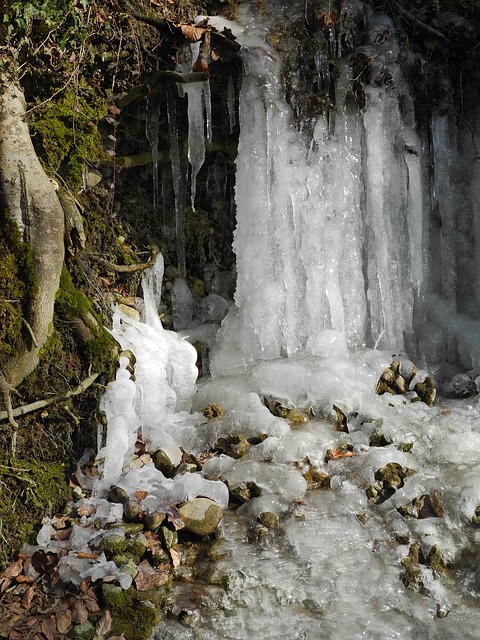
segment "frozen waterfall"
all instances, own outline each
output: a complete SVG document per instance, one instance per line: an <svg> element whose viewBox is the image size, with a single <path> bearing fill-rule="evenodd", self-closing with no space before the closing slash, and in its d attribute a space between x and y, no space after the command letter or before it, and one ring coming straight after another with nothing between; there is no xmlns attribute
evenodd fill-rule
<svg viewBox="0 0 480 640"><path fill-rule="evenodd" d="M317 86L326 84L332 58L335 62L334 104L313 116L307 126L299 125L286 95L281 57L269 43L269 10L254 17L244 5L237 23L227 23L240 42L244 73L239 100L240 135L236 163L236 227L234 236L237 276L235 296L210 352L210 376L196 382L195 351L184 338L197 339L207 325L210 345L217 324L204 322L182 272L172 289L172 299L182 300L181 335L164 330L157 314L163 266L160 261L144 283L145 321L136 322L115 311L113 333L123 348L135 354L135 380L129 378L126 359L102 400L109 424L100 454L104 476L97 488L100 494L112 481L128 489L156 487L144 506L206 494L225 508L232 495L242 506L226 511L211 565L195 586L176 583L174 613L180 618L163 621L154 638L203 640L260 638L396 640L474 638L478 635L480 512L480 343L478 257L478 164L471 138L478 139L478 125L458 126L448 85L427 126L417 123L414 94L400 63L400 44L392 20L359 0L341 2L341 26L352 20L365 36L356 53L368 62L368 81L355 85L366 66L354 77L347 36L340 37L335 22L324 21L329 51L316 57ZM179 448L188 453L215 452L199 472L161 480L153 470L121 472L135 444L137 429L152 447ZM188 88L189 158L191 165L191 203L194 210L198 176L205 159L204 132L210 128L207 90L199 84ZM418 389L432 379L424 369L450 381L434 407L421 402ZM402 392L377 394L380 376L394 378ZM237 122L230 82L226 112L230 132ZM229 439L244 443L242 454L229 455L220 445ZM214 402L226 413L207 420L199 412ZM262 523L266 512L281 522L275 531ZM177 187L179 166L174 142L172 157ZM292 3L274 2L279 13ZM221 31L226 22L210 21Z"/></svg>

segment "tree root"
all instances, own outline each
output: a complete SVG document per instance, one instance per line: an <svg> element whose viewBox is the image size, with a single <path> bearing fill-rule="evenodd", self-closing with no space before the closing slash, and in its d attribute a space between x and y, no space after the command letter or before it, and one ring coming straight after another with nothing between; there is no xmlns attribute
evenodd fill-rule
<svg viewBox="0 0 480 640"><path fill-rule="evenodd" d="M97 378L99 374L95 373L85 379L75 388L63 394L56 395L43 400L36 401L27 405L23 405L12 410L10 405L12 420L16 417L22 416L35 411L60 402L74 396L79 395L89 388ZM6 411L0 411L0 421L8 419L11 425L8 409L8 406ZM3 377L0 373L0 383ZM16 428L19 425L14 421Z"/></svg>

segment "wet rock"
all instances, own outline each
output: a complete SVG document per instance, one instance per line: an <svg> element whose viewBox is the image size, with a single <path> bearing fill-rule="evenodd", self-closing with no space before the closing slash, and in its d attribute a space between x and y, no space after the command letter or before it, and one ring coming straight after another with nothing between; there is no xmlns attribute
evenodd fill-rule
<svg viewBox="0 0 480 640"><path fill-rule="evenodd" d="M145 553L147 551L148 543L146 536L142 533L138 533L128 541L128 549L129 553L133 556L137 558L141 558Z"/></svg>
<svg viewBox="0 0 480 640"><path fill-rule="evenodd" d="M130 523L138 523L140 520L143 513L143 508L140 502L133 500L128 500L123 506L123 518L125 522Z"/></svg>
<svg viewBox="0 0 480 640"><path fill-rule="evenodd" d="M437 492L433 491L431 493L414 498L410 504L400 506L397 510L404 518L411 518L423 519L433 517L443 517L445 513Z"/></svg>
<svg viewBox="0 0 480 640"><path fill-rule="evenodd" d="M417 543L412 543L410 546L408 555L402 559L401 563L405 570L401 577L405 586L416 590L424 586L421 577L421 571L419 564L423 559L420 547Z"/></svg>
<svg viewBox="0 0 480 640"><path fill-rule="evenodd" d="M230 493L233 498L243 504L254 497L258 497L262 495L262 489L255 482L251 481L246 483L242 483L232 488L229 488Z"/></svg>
<svg viewBox="0 0 480 640"><path fill-rule="evenodd" d="M277 528L279 524L279 516L272 512L264 512L257 517L259 523L271 530Z"/></svg>
<svg viewBox="0 0 480 640"><path fill-rule="evenodd" d="M123 531L127 534L134 534L143 531L144 527L143 523L123 523L125 524L115 525L115 528L117 528Z"/></svg>
<svg viewBox="0 0 480 640"><path fill-rule="evenodd" d="M147 531L156 531L161 525L165 521L166 514L162 512L157 511L146 515L142 522L144 526Z"/></svg>
<svg viewBox="0 0 480 640"><path fill-rule="evenodd" d="M227 455L235 459L238 459L244 456L251 445L246 439L238 435L232 435L224 437L218 438L214 446Z"/></svg>
<svg viewBox="0 0 480 640"><path fill-rule="evenodd" d="M193 473L197 471L197 465L193 463L189 463L185 462L181 464L180 464L175 473L175 477L182 475L186 473Z"/></svg>
<svg viewBox="0 0 480 640"><path fill-rule="evenodd" d="M248 542L262 547L262 548L266 548L270 547L273 541L273 532L267 527L259 524L251 530L248 536Z"/></svg>
<svg viewBox="0 0 480 640"><path fill-rule="evenodd" d="M94 626L88 621L82 624L76 625L69 631L68 638L71 640L93 640L95 633Z"/></svg>
<svg viewBox="0 0 480 640"><path fill-rule="evenodd" d="M223 512L220 506L212 500L208 498L195 498L195 499L183 505L179 510L186 529L194 534L202 536L209 535L215 531L223 516Z"/></svg>
<svg viewBox="0 0 480 640"><path fill-rule="evenodd" d="M125 490L120 487L116 486L112 486L107 494L107 498L110 502L115 503L123 504L128 503L129 497Z"/></svg>
<svg viewBox="0 0 480 640"><path fill-rule="evenodd" d="M178 542L178 533L169 529L166 527L161 527L160 532L161 537L164 543L166 548L169 549L175 546Z"/></svg>
<svg viewBox="0 0 480 640"><path fill-rule="evenodd" d="M182 456L182 452L180 448L175 445L163 448L154 453L153 460L155 467L166 476L169 477L174 474L175 471L181 462Z"/></svg>
<svg viewBox="0 0 480 640"><path fill-rule="evenodd" d="M181 566L177 566L173 572L173 579L182 582L190 583L194 581L196 577L196 573L193 567L189 566L179 565Z"/></svg>
<svg viewBox="0 0 480 640"><path fill-rule="evenodd" d="M292 428L299 427L305 424L309 419L308 415L302 411L296 408L285 407L277 403L274 409L273 414L286 420Z"/></svg>
<svg viewBox="0 0 480 640"><path fill-rule="evenodd" d="M472 516L472 524L479 526L480 526L480 505L478 505L475 510L474 516Z"/></svg>
<svg viewBox="0 0 480 640"><path fill-rule="evenodd" d="M316 489L321 487L328 488L330 487L330 483L331 475L328 474L322 471L317 468L312 466L311 468L306 471L302 474L307 482L309 489Z"/></svg>
<svg viewBox="0 0 480 640"><path fill-rule="evenodd" d="M124 314L128 317L136 321L140 321L140 313L138 310L131 306L124 304L119 303L121 304L118 304L118 309Z"/></svg>
<svg viewBox="0 0 480 640"><path fill-rule="evenodd" d="M368 487L366 491L366 494L370 501L380 504L392 496L397 489L403 486L405 478L415 472L411 469L402 467L399 463L391 462L376 471L374 476L377 483Z"/></svg>
<svg viewBox="0 0 480 640"><path fill-rule="evenodd" d="M425 402L428 406L432 406L435 400L436 394L435 382L432 376L428 375L425 371L418 371L415 365L410 360L404 360L400 361L393 361L389 367L382 373L376 387L376 394L381 395L388 393L395 395L403 395L412 402L419 401Z"/></svg>
<svg viewBox="0 0 480 640"><path fill-rule="evenodd" d="M225 414L225 410L217 403L213 403L205 407L202 411L203 415L209 419L218 418L216 417L221 417Z"/></svg>
<svg viewBox="0 0 480 640"><path fill-rule="evenodd" d="M128 541L125 535L118 534L114 534L104 537L103 542L105 553L110 556L116 556L123 553L127 550Z"/></svg>

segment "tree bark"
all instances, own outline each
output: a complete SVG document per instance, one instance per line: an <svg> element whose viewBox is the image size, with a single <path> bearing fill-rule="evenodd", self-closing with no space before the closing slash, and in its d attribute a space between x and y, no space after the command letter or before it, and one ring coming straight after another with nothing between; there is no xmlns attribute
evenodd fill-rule
<svg viewBox="0 0 480 640"><path fill-rule="evenodd" d="M4 378L15 388L38 365L39 352L46 340L53 317L54 303L64 257L64 213L53 185L40 163L32 143L25 118L26 102L21 88L11 79L0 75L0 204L16 222L24 241L31 245L37 288L26 320L35 338L28 337L24 347L9 360L3 369Z"/></svg>

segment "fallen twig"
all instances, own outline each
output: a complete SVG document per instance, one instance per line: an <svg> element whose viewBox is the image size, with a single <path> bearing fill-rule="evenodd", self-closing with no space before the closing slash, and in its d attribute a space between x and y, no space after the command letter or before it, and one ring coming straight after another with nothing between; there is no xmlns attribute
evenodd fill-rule
<svg viewBox="0 0 480 640"><path fill-rule="evenodd" d="M89 257L96 261L106 265L111 269L117 272L122 273L131 273L145 270L152 267L155 264L157 253L156 249L152 249L151 258L149 262L129 265L119 265L115 264L100 256L93 254L89 254Z"/></svg>
<svg viewBox="0 0 480 640"><path fill-rule="evenodd" d="M94 373L85 379L74 389L62 394L56 395L46 399L37 401L27 405L23 405L12 410L12 418L22 416L32 412L62 401L82 393L88 388L89 388L99 375L98 373ZM2 421L10 418L8 411L2 411L0 414L0 421Z"/></svg>

